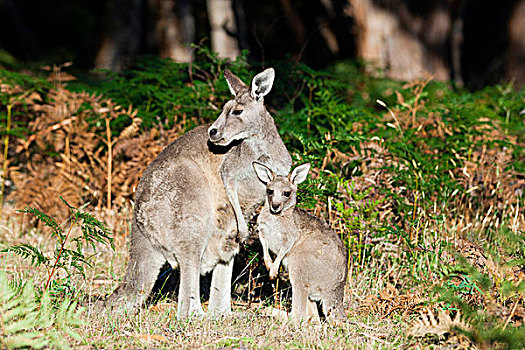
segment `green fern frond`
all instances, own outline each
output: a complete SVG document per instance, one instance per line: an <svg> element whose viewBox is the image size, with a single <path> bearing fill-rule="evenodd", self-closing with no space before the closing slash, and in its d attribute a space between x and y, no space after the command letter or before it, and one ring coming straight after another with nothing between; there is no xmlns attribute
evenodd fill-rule
<svg viewBox="0 0 525 350"><path fill-rule="evenodd" d="M26 207L20 210L17 211L20 213L27 213L32 214L38 218L40 220L47 226L51 228L54 234L60 235L63 234L63 230L54 218L46 214L35 208L34 208L27 206Z"/></svg>
<svg viewBox="0 0 525 350"><path fill-rule="evenodd" d="M14 349L25 348L33 348L38 349L46 347L55 348L69 349L69 345L62 335L66 334L76 340L81 340L75 329L83 324L81 317L84 308L77 308L77 303L67 299L62 301L58 307L58 311L55 317L55 310L52 305L49 293L45 292L39 300L32 281L28 281L21 292L14 288L4 273L0 271L0 323L1 327L0 348Z"/></svg>
<svg viewBox="0 0 525 350"><path fill-rule="evenodd" d="M0 252L12 252L21 257L25 259L30 259L33 266L38 266L46 262L48 260L45 256L38 248L28 244L20 244L22 245L17 245L6 248Z"/></svg>
<svg viewBox="0 0 525 350"><path fill-rule="evenodd" d="M85 266L91 267L90 259L93 257L85 254L84 249L85 246L91 246L95 252L96 250L95 242L111 246L114 250L114 244L111 232L105 223L98 220L92 215L81 210L71 205L63 198L59 197L60 201L67 206L71 214L71 221L69 226L66 230L60 226L54 218L46 214L35 208L26 207L18 212L32 214L34 215L52 229L52 237L56 237L55 249L52 256L48 257L36 247L28 244L15 245L4 249L3 252L12 252L20 256L25 259L30 259L32 265L37 266L43 265L52 268L45 288L47 288L53 280L55 272L59 269L66 273L69 277L73 274L79 274L85 278ZM70 234L74 227L80 227L82 235L74 238Z"/></svg>

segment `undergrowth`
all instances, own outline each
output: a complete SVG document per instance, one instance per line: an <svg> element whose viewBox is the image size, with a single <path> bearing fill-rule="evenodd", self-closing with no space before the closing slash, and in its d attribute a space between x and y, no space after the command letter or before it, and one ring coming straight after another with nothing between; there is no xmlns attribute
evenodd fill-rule
<svg viewBox="0 0 525 350"><path fill-rule="evenodd" d="M81 316L85 309L77 305L81 293L72 285L72 278L77 274L86 280L86 268L92 268L91 261L96 252L95 243L111 246L114 250L113 239L107 227L92 215L68 204L64 199L60 199L70 212L69 226L65 229L52 217L35 208L27 207L18 212L32 214L50 230L50 236L46 239L55 240L55 249L51 254L35 245L26 243L6 247L0 251L8 255L12 253L18 255L36 268L42 270L46 277L42 286L36 285L33 279L22 279L10 281L4 271L0 271L0 343L3 348L13 349L22 348L33 348L37 349L48 347L63 349L70 349L68 337L78 342L82 339L75 328L86 325ZM87 246L92 247L90 252Z"/></svg>
<svg viewBox="0 0 525 350"><path fill-rule="evenodd" d="M523 345L524 303L524 254L525 125L523 121L525 94L509 85L492 86L476 92L455 89L449 84L428 79L405 83L382 78L379 71L369 75L370 66L359 62L343 62L319 72L301 64L284 61L274 63L277 79L267 102L282 137L295 162L312 162L310 178L299 189L300 205L329 222L349 248L350 285L359 276L373 282L380 292L364 296L355 312L360 315L372 314L380 318L398 317L419 327L412 335L424 337L440 334L429 342L457 341L461 337L481 347L505 346L512 349ZM6 150L4 178L7 205L28 205L64 220L71 213L54 205L59 194L73 206L98 212L116 232L128 234L133 193L143 170L168 143L196 125L214 121L230 94L222 73L227 67L246 82L262 68L250 65L243 55L233 62L222 60L202 48L196 48L197 60L189 65L156 58L142 58L124 73L100 72L97 79L79 82L66 73L67 67L54 67L48 78L0 70L0 121L11 118L16 128L1 133L10 137ZM285 279L269 282L256 245L249 245L237 258L234 290L239 301L272 303L285 299L289 287Z"/></svg>
<svg viewBox="0 0 525 350"><path fill-rule="evenodd" d="M72 206L60 196L60 200L69 210L70 214L68 227L64 228L57 222L55 218L46 214L35 208L27 207L17 212L31 214L46 227L50 230L50 240L55 240L55 249L51 255L35 246L30 244L23 244L10 246L0 251L6 253L14 253L29 261L34 266L41 269L45 268L47 278L42 292L50 290L53 295L59 293L64 296L76 293L70 284L72 276L77 274L86 279L86 268L93 267L90 261L96 253L96 242L111 246L114 250L113 238L109 230L104 223L98 220L92 215ZM92 252L86 251L91 246ZM60 279L56 277L62 275Z"/></svg>
<svg viewBox="0 0 525 350"><path fill-rule="evenodd" d="M86 325L81 316L84 308L77 308L77 302L68 296L60 300L57 305L53 305L52 300L48 291L38 294L32 281L27 281L20 285L15 284L7 278L4 272L0 270L0 347L10 349L29 348L36 349L47 348L70 349L68 336L76 341L82 340L76 328Z"/></svg>

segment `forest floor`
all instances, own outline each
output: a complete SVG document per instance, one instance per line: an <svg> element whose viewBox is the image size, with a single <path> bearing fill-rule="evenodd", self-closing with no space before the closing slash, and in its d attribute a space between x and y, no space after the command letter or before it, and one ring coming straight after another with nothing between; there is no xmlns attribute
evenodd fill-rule
<svg viewBox="0 0 525 350"><path fill-rule="evenodd" d="M74 278L70 282L71 289L75 291L80 306L84 308L83 323L77 330L81 341L70 340L74 349L91 349L95 348L112 349L154 349L170 348L203 349L307 348L318 349L385 349L417 347L418 342L406 335L407 322L398 312L390 313L397 308L403 311L422 302L419 295L398 295L394 288L382 289L383 282L375 280L366 270L349 277L345 292L345 311L349 317L347 322L331 323L327 322L295 324L287 319L284 305L272 305L262 301L248 302L234 296L232 315L210 319L206 317L181 320L176 319L177 299L171 294L143 308L136 314L116 314L99 310L97 303L116 288L125 270L127 258L127 238L123 238L117 243L114 251L101 244L86 279ZM33 280L35 284L44 284L48 276L44 270L34 268L26 261L10 253L1 253L0 258L1 268L18 281ZM54 247L42 238L42 234L35 230L21 236L14 233L20 227L11 222L4 225L0 235L0 242L7 245L28 244L38 246L44 251L52 251ZM377 311L372 312L368 299L383 294L384 300L376 300ZM206 300L203 305L205 311L207 306ZM63 273L56 278L66 277ZM465 337L464 344L470 344Z"/></svg>
<svg viewBox="0 0 525 350"><path fill-rule="evenodd" d="M79 275L69 278L64 271L57 273L55 292L60 295L61 289L67 284L66 298L77 301L79 306L83 308L82 321L75 330L79 336L75 340L66 334L64 338L72 348L85 349L162 349L173 348L196 349L304 349L405 349L436 348L459 349L488 348L486 344L478 344L461 332L454 331L454 327L468 325L457 310L440 315L433 300L428 286L414 286L408 289L399 287L412 283L401 273L402 266L391 265L388 270L381 274L383 261L372 261L369 267L361 268L357 271L351 268L345 288L345 311L348 316L347 322L304 322L297 325L288 319L286 311L290 306L290 288L285 276L280 275L281 290L279 299L264 293L263 288L257 293L253 293L253 301L237 290L248 287L237 281L243 276L234 276L233 315L210 319L206 317L177 320L176 283L167 288L167 292L135 314L119 314L101 310L99 302L107 297L118 285L125 271L128 255L129 235L116 236L114 250L103 244L96 244L97 251L92 258L92 265L88 270L85 278ZM44 252L51 252L55 249L52 240L47 240L40 230L34 229L26 230L19 224L20 214L4 210L4 217L10 218L2 227L0 242L6 246L25 244L37 246ZM49 270L35 268L26 260L9 252L0 254L0 265L17 283L31 281L36 285L45 285L49 275ZM519 325L525 311L521 306L511 312L499 311L508 323L514 316ZM276 286L267 276L258 274L253 280L244 280L247 285L271 284L274 291ZM250 266L236 266L236 271L246 271ZM411 332L418 334L424 338L410 336ZM203 295L203 306L206 311L207 303ZM164 279L159 283L174 284ZM260 248L251 246L250 251ZM522 274L517 281L524 279ZM16 232L25 232L22 236ZM427 315L420 318L416 315Z"/></svg>

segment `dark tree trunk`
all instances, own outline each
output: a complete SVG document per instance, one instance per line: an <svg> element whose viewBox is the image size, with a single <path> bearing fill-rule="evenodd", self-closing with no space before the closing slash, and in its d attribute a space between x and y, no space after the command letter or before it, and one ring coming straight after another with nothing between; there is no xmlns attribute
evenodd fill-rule
<svg viewBox="0 0 525 350"><path fill-rule="evenodd" d="M451 78L456 82L457 86L462 87L463 85L463 76L461 66L461 49L463 45L463 21L465 0L450 0L450 9L452 24L450 41L451 51Z"/></svg>
<svg viewBox="0 0 525 350"><path fill-rule="evenodd" d="M299 55L301 48L305 45L306 37L306 28L301 18L295 9L293 8L291 0L279 0L281 8L285 17L287 21L288 25L293 33L294 42L293 46L293 50L295 55Z"/></svg>
<svg viewBox="0 0 525 350"><path fill-rule="evenodd" d="M179 62L188 62L192 60L192 51L189 45L194 41L195 31L195 24L190 0L155 0L155 8L157 15L157 19L155 29L155 34L158 45L158 50L161 57L166 58L171 58Z"/></svg>
<svg viewBox="0 0 525 350"><path fill-rule="evenodd" d="M244 8L245 4L244 0L233 0L233 7L235 14L236 18L237 28L238 36L237 34L239 47L242 50L249 49L248 38L248 31L247 27L245 10Z"/></svg>
<svg viewBox="0 0 525 350"><path fill-rule="evenodd" d="M35 38L34 34L30 27L27 24L25 20L21 15L18 7L15 1L11 0L0 1L0 9L5 11L7 16L7 26L10 30L11 34L14 35L22 57L29 58L37 57L41 52L40 46Z"/></svg>
<svg viewBox="0 0 525 350"><path fill-rule="evenodd" d="M108 7L104 33L95 60L95 67L105 69L120 70L124 68L131 58L137 55L139 52L143 30L142 12L143 4L143 0L110 0L106 3Z"/></svg>
<svg viewBox="0 0 525 350"><path fill-rule="evenodd" d="M487 1L471 0L466 0L464 11L462 57L462 70L463 76L466 86L472 89L479 89L488 84L494 84L502 80L505 75L506 55L508 48L509 37L508 26L511 12L516 1L501 1L494 5L490 5Z"/></svg>
<svg viewBox="0 0 525 350"><path fill-rule="evenodd" d="M525 0L521 0L514 6L508 26L509 30L509 47L506 65L506 80L508 81L515 82L517 88L522 88L525 84Z"/></svg>
<svg viewBox="0 0 525 350"><path fill-rule="evenodd" d="M359 58L375 62L379 67L384 69L388 76L399 79L410 80L422 77L425 73L429 73L439 80L446 80L450 78L449 59L449 36L451 29L451 20L446 1L414 2L399 0L384 1L380 0L349 0L351 7L351 12L356 22L357 42L357 54Z"/></svg>

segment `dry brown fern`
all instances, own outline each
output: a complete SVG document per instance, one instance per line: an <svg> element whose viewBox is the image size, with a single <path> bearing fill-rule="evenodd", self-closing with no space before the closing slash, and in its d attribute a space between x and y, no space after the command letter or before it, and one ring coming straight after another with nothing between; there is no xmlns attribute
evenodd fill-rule
<svg viewBox="0 0 525 350"><path fill-rule="evenodd" d="M433 312L427 310L426 312L420 312L420 317L412 322L408 328L406 334L415 337L423 337L429 335L434 335L441 336L450 333L456 333L458 329L469 331L473 328L461 316L461 314L458 310L453 318L450 312L445 310L438 310L437 319Z"/></svg>
<svg viewBox="0 0 525 350"><path fill-rule="evenodd" d="M30 205L64 220L68 213L56 205L58 196L62 195L71 205L78 206L89 203L92 207L111 206L112 198L131 197L130 191L126 191L122 194L118 182L111 185L113 178L118 176L124 167L113 162L112 147L121 140L131 138L137 133L140 120L136 117L137 113L131 107L124 109L108 99L84 92L73 92L68 90L64 82L71 79L67 76L62 75L53 67L54 87L48 91L45 103L36 103L28 104L29 114L28 130L32 133L25 142L20 142L15 149L21 159L26 158L26 162L19 165L11 175L16 190L11 193L9 199L16 201L16 206ZM133 122L121 135L114 137L111 132L110 121L122 117L130 118Z"/></svg>
<svg viewBox="0 0 525 350"><path fill-rule="evenodd" d="M391 284L387 284L387 286L376 294L371 294L364 299L360 307L360 312L375 315L380 318L385 318L393 314L399 314L404 318L420 310L425 300L418 291L409 291L401 293Z"/></svg>
<svg viewBox="0 0 525 350"><path fill-rule="evenodd" d="M52 67L50 77L54 87L49 90L45 99L41 98L33 103L28 103L28 128L31 133L26 140L18 142L15 149L19 158L25 160L12 170L11 176L16 190L11 193L8 199L15 202L17 207L28 205L39 209L62 220L66 219L68 212L56 204L59 195L75 206L89 205L88 209L99 211L104 208L116 213L115 208L129 205L142 173L147 166L161 150L183 132L180 125L170 130L156 129L141 135L140 130L141 120L131 106L123 108L112 101L91 93L70 91L65 84L72 77L60 73L60 67ZM121 120L130 119L132 123L121 131L119 135L115 135L111 129L111 120ZM19 92L3 85L2 89L9 93Z"/></svg>

